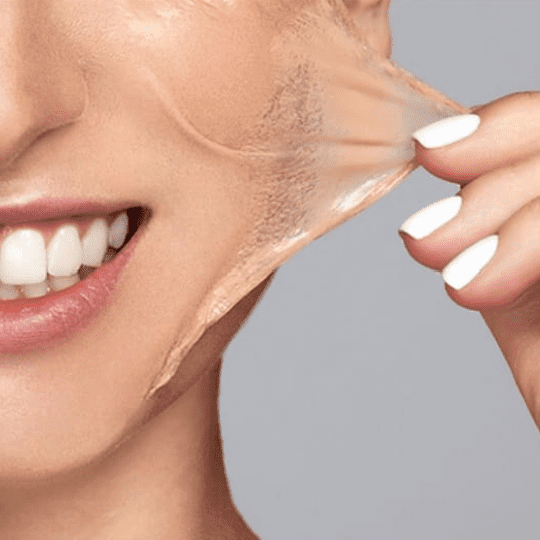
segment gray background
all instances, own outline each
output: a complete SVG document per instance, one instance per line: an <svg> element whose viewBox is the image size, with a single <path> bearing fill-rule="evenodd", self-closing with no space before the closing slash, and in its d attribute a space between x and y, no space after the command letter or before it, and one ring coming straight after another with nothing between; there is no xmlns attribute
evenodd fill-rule
<svg viewBox="0 0 540 540"><path fill-rule="evenodd" d="M357 217L310 245L280 269L270 290L225 355L220 402L226 464L235 501L248 523L263 540L334 539L404 540L539 539L540 439L503 357L479 314L457 306L447 296L441 276L412 260L396 231L406 218L428 204L456 193L460 187L418 170L397 189ZM515 91L540 90L540 1L394 0L390 13L393 35L393 57L398 63L450 97L466 105L481 104Z"/></svg>

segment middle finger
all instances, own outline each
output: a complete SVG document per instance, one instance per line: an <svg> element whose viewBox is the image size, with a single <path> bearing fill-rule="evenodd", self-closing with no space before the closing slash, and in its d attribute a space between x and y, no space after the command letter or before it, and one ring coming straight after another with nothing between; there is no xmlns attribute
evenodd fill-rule
<svg viewBox="0 0 540 540"><path fill-rule="evenodd" d="M400 228L400 234L410 255L421 264L435 270L441 270L452 259L475 242L497 231L504 222L525 204L540 196L540 153L532 157L507 167L483 175L463 187L457 194L461 199L461 206L456 216L447 215L449 211L457 211L460 202L455 200L444 199L426 207L407 219Z"/></svg>

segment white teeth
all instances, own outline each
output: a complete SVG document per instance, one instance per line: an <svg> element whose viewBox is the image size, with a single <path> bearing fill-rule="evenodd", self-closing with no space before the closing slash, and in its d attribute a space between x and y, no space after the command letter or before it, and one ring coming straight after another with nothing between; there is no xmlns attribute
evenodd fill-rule
<svg viewBox="0 0 540 540"><path fill-rule="evenodd" d="M5 284L11 285L20 284L37 284L45 281L47 274L47 257L44 238L38 231L27 229L20 229L10 234L4 241L0 249L0 280Z"/></svg>
<svg viewBox="0 0 540 540"><path fill-rule="evenodd" d="M60 226L46 248L43 235L37 229L25 228L14 231L5 238L0 248L0 300L17 299L21 294L28 298L44 296L49 291L60 291L76 284L98 267L112 259L125 241L128 231L128 214L124 212L115 219L109 229L106 218L98 218L93 221L81 242L77 227L71 224ZM82 267L82 276L78 274Z"/></svg>
<svg viewBox="0 0 540 540"><path fill-rule="evenodd" d="M47 280L43 281L43 282L35 284L30 284L22 285L21 288L25 297L28 298L35 298L43 296L47 294L48 290L48 285Z"/></svg>
<svg viewBox="0 0 540 540"><path fill-rule="evenodd" d="M59 228L49 243L47 250L48 271L48 275L62 277L71 276L77 273L82 263L83 251L77 228L73 225L64 225Z"/></svg>
<svg viewBox="0 0 540 540"><path fill-rule="evenodd" d="M128 217L126 212L124 212L118 216L112 224L110 228L108 239L109 245L116 249L120 248L124 242L127 235L128 229Z"/></svg>
<svg viewBox="0 0 540 540"><path fill-rule="evenodd" d="M101 266L104 257L107 250L107 245L109 229L106 220L102 218L97 218L92 224L82 240L82 247L83 251L82 264L88 266L97 267Z"/></svg>
<svg viewBox="0 0 540 540"><path fill-rule="evenodd" d="M81 281L78 274L70 276L63 276L59 277L51 276L49 278L49 284L52 291L60 291L70 287Z"/></svg>

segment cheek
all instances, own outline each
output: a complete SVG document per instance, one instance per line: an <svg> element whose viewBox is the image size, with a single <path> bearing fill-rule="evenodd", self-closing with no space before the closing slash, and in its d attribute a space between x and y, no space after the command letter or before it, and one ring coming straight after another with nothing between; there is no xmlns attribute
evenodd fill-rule
<svg viewBox="0 0 540 540"><path fill-rule="evenodd" d="M206 138L230 148L239 148L248 140L250 131L260 115L261 109L273 91L275 76L270 54L271 36L252 12L238 10L231 13L224 11L212 18L199 14L189 14L184 24L185 30L179 41L177 52L168 50L167 57L174 60L167 63L167 72L162 75L168 78L173 100L180 105L188 121Z"/></svg>

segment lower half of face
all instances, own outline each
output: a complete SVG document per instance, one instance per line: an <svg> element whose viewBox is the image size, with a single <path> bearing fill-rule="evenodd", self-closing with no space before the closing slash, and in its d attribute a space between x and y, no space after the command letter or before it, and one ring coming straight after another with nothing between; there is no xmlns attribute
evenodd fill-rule
<svg viewBox="0 0 540 540"><path fill-rule="evenodd" d="M0 81L6 85L8 113L25 120L0 136L0 141L15 140L21 144L0 146L0 196L7 201L27 196L127 201L148 211L136 234L116 256L85 279L101 279L102 296L83 326L53 346L41 340L34 350L0 350L0 485L4 479L45 476L84 464L109 449L146 418L153 403L145 398L158 377L182 376L182 361L167 365L176 350L176 361L188 353L185 344L196 339L209 321L216 320L270 273L268 265L260 275L256 260L246 258L257 248L263 261L265 243L275 247L281 219L301 219L291 213L291 181L309 183L309 167L283 152L285 140L294 152L296 138L320 111L308 65L295 56L294 37L308 36L310 24L319 31L348 32L344 8L339 2L311 2L195 0L51 0L44 9L21 2L3 22L0 47L13 62L0 61ZM64 310L55 320L71 318L69 301L57 309L51 304L48 314ZM77 309L92 292L81 281ZM130 253L124 264L110 270L125 249ZM209 359L202 357L196 369L204 370ZM31 89L36 77L40 82L39 91ZM272 221L275 229L264 229Z"/></svg>

